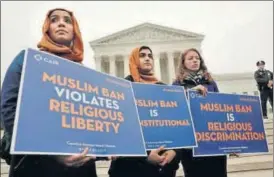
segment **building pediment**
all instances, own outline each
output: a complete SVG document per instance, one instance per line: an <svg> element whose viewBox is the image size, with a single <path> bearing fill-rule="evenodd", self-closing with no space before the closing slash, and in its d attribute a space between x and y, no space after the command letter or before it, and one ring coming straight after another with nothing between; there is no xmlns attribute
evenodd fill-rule
<svg viewBox="0 0 274 177"><path fill-rule="evenodd" d="M143 24L129 28L124 30L105 37L95 40L90 42L91 47L95 46L106 45L117 44L136 43L157 42L172 41L176 41L189 40L193 39L202 40L204 37L204 35L191 32L182 30L175 29L163 26L153 24L149 23L143 23Z"/></svg>

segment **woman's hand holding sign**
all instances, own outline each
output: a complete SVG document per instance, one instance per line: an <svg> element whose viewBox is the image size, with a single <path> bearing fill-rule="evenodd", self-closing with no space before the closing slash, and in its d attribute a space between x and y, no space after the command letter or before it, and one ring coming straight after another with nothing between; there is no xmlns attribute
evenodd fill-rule
<svg viewBox="0 0 274 177"><path fill-rule="evenodd" d="M147 160L151 163L155 164L159 164L163 162L165 159L165 158L162 154L162 156L158 154L165 149L164 148L163 146L159 147L158 149L152 150L151 151L148 157L147 156Z"/></svg>
<svg viewBox="0 0 274 177"><path fill-rule="evenodd" d="M88 148L86 148L81 154L68 156L57 156L57 160L61 163L67 166L74 167L79 167L83 165L87 162L91 160L95 160L97 158L93 156L86 156L88 153Z"/></svg>
<svg viewBox="0 0 274 177"><path fill-rule="evenodd" d="M120 157L116 156L110 156L109 155L108 160L112 160L113 161L118 159Z"/></svg>
<svg viewBox="0 0 274 177"><path fill-rule="evenodd" d="M164 152L163 156L165 157L164 162L163 160L160 164L161 166L165 166L165 165L170 163L174 158L176 156L176 152L173 150L169 150L165 152Z"/></svg>
<svg viewBox="0 0 274 177"><path fill-rule="evenodd" d="M206 87L202 85L198 85L194 87L191 89L199 91L203 96L206 96L208 91Z"/></svg>

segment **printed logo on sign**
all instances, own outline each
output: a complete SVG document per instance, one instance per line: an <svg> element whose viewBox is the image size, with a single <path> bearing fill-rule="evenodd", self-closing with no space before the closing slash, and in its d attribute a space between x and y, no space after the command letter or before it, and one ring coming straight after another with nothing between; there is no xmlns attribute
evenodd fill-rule
<svg viewBox="0 0 274 177"><path fill-rule="evenodd" d="M196 93L195 95L195 93L191 93L190 96L191 98L195 98Z"/></svg>
<svg viewBox="0 0 274 177"><path fill-rule="evenodd" d="M199 97L197 98L202 97L204 97L202 95L198 93L193 93L193 91L190 95L191 98L194 98Z"/></svg>
<svg viewBox="0 0 274 177"><path fill-rule="evenodd" d="M59 65L59 62L56 60L51 59L44 57L39 54L35 54L37 55L34 55L34 59L39 62L42 61L46 62L50 64Z"/></svg>

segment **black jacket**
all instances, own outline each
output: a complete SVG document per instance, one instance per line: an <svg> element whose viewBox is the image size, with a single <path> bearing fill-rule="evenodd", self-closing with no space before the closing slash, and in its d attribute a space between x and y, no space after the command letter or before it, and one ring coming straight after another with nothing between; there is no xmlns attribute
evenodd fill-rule
<svg viewBox="0 0 274 177"><path fill-rule="evenodd" d="M176 175L176 171L179 167L180 155L179 156L180 151L176 150L175 149L176 155L172 162L169 164L163 167L157 166L159 165L154 165L148 162L146 157L123 157L119 158L116 160L112 161L109 171L109 173L110 177L172 177ZM124 79L134 82L133 76L129 75ZM159 82L155 84L163 84L165 83ZM149 150L147 153L150 154Z"/></svg>
<svg viewBox="0 0 274 177"><path fill-rule="evenodd" d="M60 163L56 160L55 156L39 155L9 155L9 149L10 149L9 145L14 123L16 107L17 107L17 101L22 71L25 50L18 54L9 67L6 73L1 92L1 118L4 124L5 132L9 136L5 136L5 141L1 141L1 144L6 146L0 146L1 152L1 158L3 158L10 162L10 172L9 177L96 177L96 170L94 161L88 161L85 165L78 168L72 167L67 167Z"/></svg>
<svg viewBox="0 0 274 177"><path fill-rule="evenodd" d="M271 71L267 70L258 70L254 73L254 77L257 83L258 89L261 91L266 89L270 89L267 85L269 81L269 80L273 80L273 73Z"/></svg>

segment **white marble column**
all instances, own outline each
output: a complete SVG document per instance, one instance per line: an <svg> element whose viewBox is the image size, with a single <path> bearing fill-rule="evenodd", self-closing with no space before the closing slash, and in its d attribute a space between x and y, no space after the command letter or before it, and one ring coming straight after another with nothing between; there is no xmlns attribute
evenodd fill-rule
<svg viewBox="0 0 274 177"><path fill-rule="evenodd" d="M99 56L95 56L94 59L95 57L95 63L97 72L98 71L102 71L102 67L101 69L102 66L101 65L102 61L100 60L103 59Z"/></svg>
<svg viewBox="0 0 274 177"><path fill-rule="evenodd" d="M127 55L122 56L125 58L123 58L124 64L124 77L128 76L130 74L129 67L129 56Z"/></svg>
<svg viewBox="0 0 274 177"><path fill-rule="evenodd" d="M155 75L159 81L160 79L161 81L161 73L160 58L160 53L156 53L155 55L154 53L154 71Z"/></svg>
<svg viewBox="0 0 274 177"><path fill-rule="evenodd" d="M115 62L116 58L113 54L113 56L109 56L110 69L110 73L108 74L115 76L116 76L116 66Z"/></svg>
<svg viewBox="0 0 274 177"><path fill-rule="evenodd" d="M175 77L175 73L174 60L174 56L172 52L167 52L168 66L169 83L172 83Z"/></svg>

